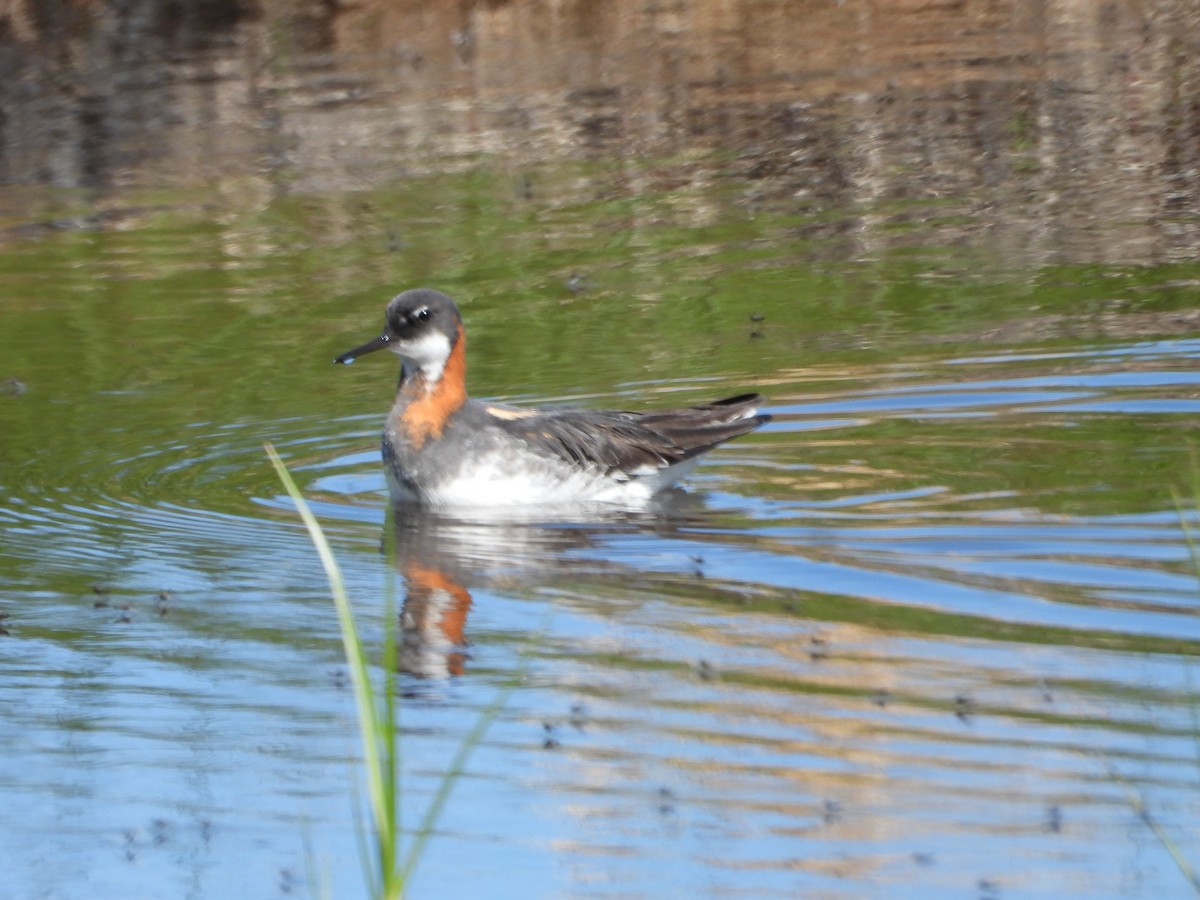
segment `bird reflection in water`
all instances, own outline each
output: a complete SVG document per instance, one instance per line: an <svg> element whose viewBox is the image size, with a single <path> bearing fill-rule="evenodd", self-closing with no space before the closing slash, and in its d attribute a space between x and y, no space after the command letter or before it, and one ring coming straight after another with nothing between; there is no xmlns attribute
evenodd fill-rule
<svg viewBox="0 0 1200 900"><path fill-rule="evenodd" d="M672 490L657 498L651 508L634 511L586 508L548 514L540 510L489 515L473 513L469 519L403 505L396 507L393 528L395 568L405 581L405 594L399 617L398 670L422 678L444 678L463 674L471 655L465 626L474 602L472 592L481 589L502 590L515 595L530 594L556 582L569 580L574 585L611 577L621 572L631 576L637 574L588 550L602 543L606 536L624 533L671 533L704 505L700 499L681 490Z"/></svg>
<svg viewBox="0 0 1200 900"><path fill-rule="evenodd" d="M468 653L464 631L466 620L472 604L471 594L463 585L449 578L440 570L428 567L412 559L401 569L407 584L405 600L400 615L400 639L398 647L398 666L401 671L422 677L457 676L463 673Z"/></svg>

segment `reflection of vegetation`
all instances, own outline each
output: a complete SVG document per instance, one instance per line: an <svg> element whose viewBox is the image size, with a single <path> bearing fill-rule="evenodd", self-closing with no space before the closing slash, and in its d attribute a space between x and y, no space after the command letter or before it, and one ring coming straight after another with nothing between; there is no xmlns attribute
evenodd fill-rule
<svg viewBox="0 0 1200 900"><path fill-rule="evenodd" d="M839 683L824 677L790 677L734 668L710 669L703 670L701 676L706 680L771 692L874 702L879 699L880 690L872 685ZM1007 721L1085 729L1100 728L1113 733L1143 734L1161 738L1177 737L1187 733L1171 727L1143 721L1117 721L1102 715L1084 715L1055 710L1039 710L1021 706L993 704L971 705L971 714L1003 717ZM628 654L595 652L582 654L572 647L570 658L588 662L603 670L622 670L639 672L683 674L694 670L691 665L672 660L632 656ZM961 708L961 700L954 697L938 698L914 691L906 692L887 690L887 701L915 710L958 713ZM917 735L923 733L919 727L892 724L874 726L877 731L900 735ZM1089 681L1081 686L1094 695L1103 696L1105 685ZM1067 682L1055 681L1054 688L1069 687ZM1156 703L1163 704L1162 695L1152 697ZM940 740L953 740L950 736L942 735Z"/></svg>
<svg viewBox="0 0 1200 900"><path fill-rule="evenodd" d="M1194 572L1200 579L1200 538L1196 534L1192 519L1200 509L1200 462L1197 458L1194 448L1190 448L1192 481L1190 503L1186 503L1179 491L1174 491L1176 508L1185 541L1189 551Z"/></svg>
<svg viewBox="0 0 1200 900"><path fill-rule="evenodd" d="M980 350L981 337L1036 316L1084 317L1120 311L1161 312L1194 308L1195 263L1143 267L1053 266L1012 272L984 247L955 245L960 203L891 201L866 208L782 214L747 208L741 193L725 180L660 188L653 163L642 167L560 166L513 174L481 165L468 173L413 178L363 194L286 196L252 208L162 191L144 195L115 230L52 229L0 256L6 298L0 334L1 378L17 377L30 388L19 400L0 402L0 468L20 483L80 485L96 480L91 467L158 448L184 446L237 423L296 419L316 428L330 415L380 414L388 399L391 368L371 360L371 376L332 370L328 360L378 327L384 299L400 287L432 282L462 299L469 326L471 388L479 395L534 396L631 391L688 378L721 380L704 393L768 382L772 403L789 391L822 389L808 374L823 369L846 391L892 377L877 366L922 359L935 374L941 359ZM1035 410L1027 420L1004 416L927 424L879 417L850 436L898 472L930 473L961 490L1021 486L1044 493L1047 511L1079 513L1162 505L1162 471L1178 458L1171 420L1115 415L1053 419ZM866 253L837 244L868 214L904 237ZM243 493L189 481L208 509L242 509ZM794 452L818 465L836 460L846 447L813 442ZM1104 470L1107 489L1082 496L1074 474ZM590 289L574 294L565 284L575 271L587 274ZM1046 344L1034 323L1011 342ZM1060 350L1084 345L1067 333L1052 339ZM150 460L146 479L161 475L162 460ZM614 179L643 189L610 191ZM235 447L257 453L257 439Z"/></svg>
<svg viewBox="0 0 1200 900"><path fill-rule="evenodd" d="M947 611L938 607L876 602L846 594L826 594L795 588L780 588L759 584L753 593L748 593L743 582L724 584L716 579L705 579L703 587L673 578L645 582L645 588L684 602L695 602L697 598L741 611L798 616L810 621L859 625L883 634L946 637L1021 644L1087 648L1122 653L1147 653L1200 657L1200 640L1005 621Z"/></svg>

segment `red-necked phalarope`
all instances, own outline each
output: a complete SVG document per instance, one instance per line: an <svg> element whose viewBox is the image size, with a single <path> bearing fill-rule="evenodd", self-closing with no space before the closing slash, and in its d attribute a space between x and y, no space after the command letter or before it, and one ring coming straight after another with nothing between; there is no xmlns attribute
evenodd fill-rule
<svg viewBox="0 0 1200 900"><path fill-rule="evenodd" d="M459 310L450 298L435 290L414 288L389 301L383 334L334 360L347 365L363 354L387 348L402 358L401 382L383 433L383 458L393 499L436 507L474 507L600 502L633 503L644 500L688 474L703 454L722 442L754 430L772 418L756 411L763 398L747 393L695 407L639 412L582 409L526 409L482 402L468 398L465 381L465 334Z"/></svg>

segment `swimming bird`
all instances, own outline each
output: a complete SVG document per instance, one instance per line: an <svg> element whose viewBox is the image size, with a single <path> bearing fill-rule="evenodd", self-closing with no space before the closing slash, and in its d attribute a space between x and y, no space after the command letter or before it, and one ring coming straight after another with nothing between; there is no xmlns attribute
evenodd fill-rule
<svg viewBox="0 0 1200 900"><path fill-rule="evenodd" d="M368 353L387 348L402 359L400 383L383 432L382 454L391 494L395 500L433 507L501 507L536 504L616 503L638 504L687 475L705 453L726 440L748 433L772 419L756 410L763 400L758 394L744 394L693 407L641 412L564 408L532 409L469 399L466 387L466 340L462 317L455 303L442 292L423 288L404 291L388 302L383 333L366 343L335 358L334 363L347 364Z"/></svg>

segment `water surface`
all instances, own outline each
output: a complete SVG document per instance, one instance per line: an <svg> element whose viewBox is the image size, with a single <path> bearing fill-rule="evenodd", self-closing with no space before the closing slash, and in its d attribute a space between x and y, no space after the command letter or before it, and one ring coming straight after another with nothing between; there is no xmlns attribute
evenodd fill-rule
<svg viewBox="0 0 1200 900"><path fill-rule="evenodd" d="M1189 885L1164 844L1198 861L1200 585L1179 523L1197 520L1190 497L1200 388L1194 113L1179 97L1197 71L1174 37L1195 13L1189 4L1109 5L1103 30L1072 4L929 5L880 25L878 3L816 6L803 27L777 3L722 4L730 20L667 6L616 4L582 24L583 7L547 25L534 3L491 4L422 20L361 3L324 29L292 19L227 20L204 41L139 18L145 39L117 71L175 73L129 87L158 101L114 125L130 95L98 91L81 123L110 122L102 142L63 130L39 167L6 144L0 280L0 668L3 897L361 896L354 825L358 754L348 679L320 564L262 452L266 440L281 451L330 534L369 641L379 646L389 596L401 605L402 750L408 840L465 734L500 698L504 704L460 779L413 882L413 896L1187 896ZM775 421L712 454L687 487L649 511L514 519L388 514L377 437L395 380L390 358L334 368L332 357L377 332L388 296L421 283L455 295L467 319L472 393L501 400L647 408L760 389ZM72 36L35 17L5 36L9 53ZM113 47L96 40L72 58L80 79ZM539 21L556 53L525 52Z"/></svg>

